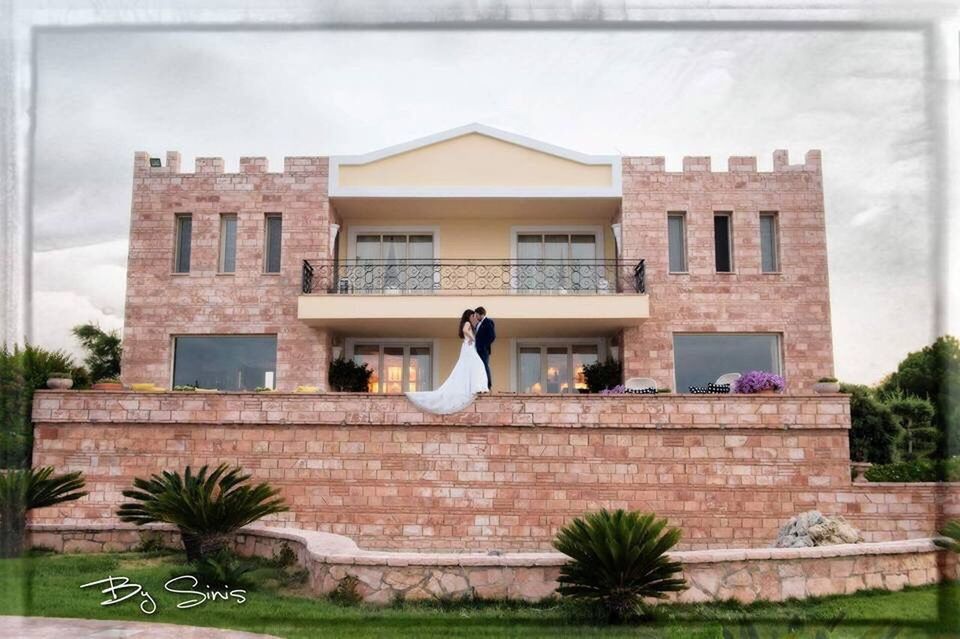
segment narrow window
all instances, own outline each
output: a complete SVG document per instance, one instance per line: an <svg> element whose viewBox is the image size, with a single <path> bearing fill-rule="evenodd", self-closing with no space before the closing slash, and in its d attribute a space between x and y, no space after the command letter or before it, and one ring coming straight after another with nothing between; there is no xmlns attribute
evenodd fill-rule
<svg viewBox="0 0 960 639"><path fill-rule="evenodd" d="M669 272L679 273L687 271L685 216L682 212L668 214Z"/></svg>
<svg viewBox="0 0 960 639"><path fill-rule="evenodd" d="M192 214L180 214L176 216L176 235L175 240L174 273L190 273L191 246L192 224Z"/></svg>
<svg viewBox="0 0 960 639"><path fill-rule="evenodd" d="M778 217L776 213L760 213L760 232L761 264L762 272L776 272L780 271L780 263L778 246L779 242L778 233Z"/></svg>
<svg viewBox="0 0 960 639"><path fill-rule="evenodd" d="M267 214L265 217L265 249L264 270L268 273L279 273L281 269L281 250L282 228L282 218L280 214Z"/></svg>
<svg viewBox="0 0 960 639"><path fill-rule="evenodd" d="M714 218L715 262L715 266L716 272L732 272L732 226L730 213L715 213Z"/></svg>
<svg viewBox="0 0 960 639"><path fill-rule="evenodd" d="M236 266L236 248L237 218L236 214L221 214L220 235L219 268L219 272L224 273L234 273Z"/></svg>

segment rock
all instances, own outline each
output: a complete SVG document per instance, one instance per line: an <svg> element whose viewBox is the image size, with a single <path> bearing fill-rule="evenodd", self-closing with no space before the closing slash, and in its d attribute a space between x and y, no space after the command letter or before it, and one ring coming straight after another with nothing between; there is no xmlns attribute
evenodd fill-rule
<svg viewBox="0 0 960 639"><path fill-rule="evenodd" d="M795 548L863 542L863 538L859 532L841 516L826 516L818 511L808 511L791 518L779 531L775 546L781 548Z"/></svg>

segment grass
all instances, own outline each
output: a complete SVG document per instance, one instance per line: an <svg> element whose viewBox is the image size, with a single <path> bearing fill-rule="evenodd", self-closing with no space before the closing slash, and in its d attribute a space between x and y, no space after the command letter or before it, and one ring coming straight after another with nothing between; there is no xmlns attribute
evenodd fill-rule
<svg viewBox="0 0 960 639"><path fill-rule="evenodd" d="M515 602L447 601L398 603L390 607L346 606L306 597L306 590L294 568L283 569L261 560L249 575L258 585L243 604L217 599L189 609L178 609L175 604L190 597L166 592L162 585L171 577L191 572L181 553L157 551L144 553L61 555L35 552L25 558L0 561L0 614L151 621L238 629L292 638L381 637L605 637L745 639L783 637L839 638L844 637L960 637L960 628L938 621L938 596L946 596L951 610L960 611L960 584L909 589L898 593L875 592L777 604L762 603L746 606L730 602L701 605L658 606L649 622L611 628L597 625L575 607L555 600L529 605ZM98 603L107 597L94 588L80 589L80 585L110 576L128 576L132 582L142 584L157 602L157 612L150 616L140 613L137 597L105 608Z"/></svg>

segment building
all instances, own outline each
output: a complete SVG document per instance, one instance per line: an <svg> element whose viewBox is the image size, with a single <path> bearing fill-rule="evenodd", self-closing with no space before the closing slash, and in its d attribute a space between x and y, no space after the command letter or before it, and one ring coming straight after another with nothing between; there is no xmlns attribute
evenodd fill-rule
<svg viewBox="0 0 960 639"><path fill-rule="evenodd" d="M270 172L265 158L241 157L238 173L225 173L222 158L197 158L195 173L181 173L179 153L167 153L166 162L136 153L124 337L123 381L247 390L267 386L283 391L307 384L324 388L330 359L341 355L368 362L376 371L370 390L389 393L430 389L444 380L460 351L455 324L463 309L484 306L496 321L498 336L491 363L495 391L567 393L584 386L580 366L596 359L621 358L625 377L649 377L676 392L713 381L721 374L759 368L784 374L791 390L802 391L833 371L824 210L819 151L809 151L802 164L789 164L786 151L775 151L772 172L760 172L754 157L731 157L726 171L713 171L708 157L684 157L682 171L666 171L664 157L589 156L475 123L365 155L285 158L283 172Z"/></svg>

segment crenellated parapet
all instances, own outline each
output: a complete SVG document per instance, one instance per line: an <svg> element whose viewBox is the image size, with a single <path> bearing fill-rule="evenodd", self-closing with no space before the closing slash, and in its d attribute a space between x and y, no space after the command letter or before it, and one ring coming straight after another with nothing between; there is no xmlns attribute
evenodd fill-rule
<svg viewBox="0 0 960 639"><path fill-rule="evenodd" d="M682 161L682 173L758 173L757 164L757 158L753 156L728 156L727 171L713 171L711 164L711 158L707 156L683 156ZM821 150L810 150L806 152L803 163L790 164L788 150L774 150L773 157L773 173L788 172L810 172L821 173ZM635 156L622 158L624 165L640 172L652 172L667 173L665 166L665 156Z"/></svg>
<svg viewBox="0 0 960 639"><path fill-rule="evenodd" d="M197 157L195 161L193 175L223 175L266 174L270 173L268 157L258 157L242 156L239 160L239 173L226 173L224 159L220 157ZM134 169L135 175L140 177L151 176L190 175L181 171L181 157L179 152L167 151L165 161L151 155L147 152L139 151L135 153ZM327 158L320 156L295 156L284 158L283 174L326 174Z"/></svg>

